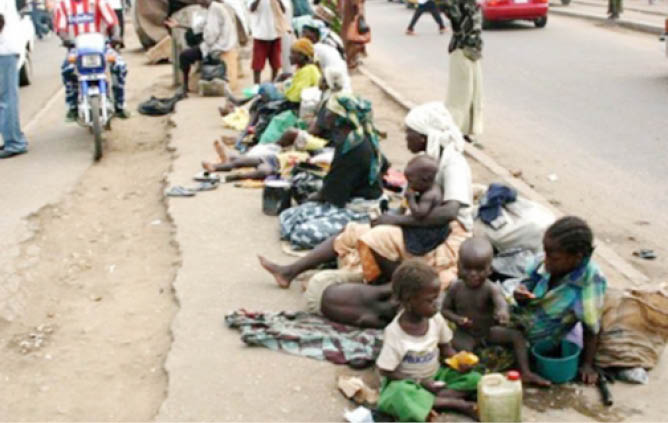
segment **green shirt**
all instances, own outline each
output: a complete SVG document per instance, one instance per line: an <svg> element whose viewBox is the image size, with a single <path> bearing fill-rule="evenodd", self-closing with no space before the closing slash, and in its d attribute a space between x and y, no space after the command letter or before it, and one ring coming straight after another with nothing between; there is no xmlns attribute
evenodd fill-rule
<svg viewBox="0 0 668 423"><path fill-rule="evenodd" d="M285 96L290 102L297 103L301 102L301 94L303 89L318 86L321 76L320 72L317 66L313 64L309 64L297 70L285 92Z"/></svg>

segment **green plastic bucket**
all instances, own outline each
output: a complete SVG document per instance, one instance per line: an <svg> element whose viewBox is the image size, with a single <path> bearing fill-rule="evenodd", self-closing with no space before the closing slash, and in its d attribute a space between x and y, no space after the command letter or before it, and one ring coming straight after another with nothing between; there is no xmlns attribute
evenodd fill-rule
<svg viewBox="0 0 668 423"><path fill-rule="evenodd" d="M564 340L556 347L551 341L542 341L533 345L531 349L531 353L535 363L535 369L538 374L554 383L559 384L568 382L574 379L577 374L581 349L576 343Z"/></svg>

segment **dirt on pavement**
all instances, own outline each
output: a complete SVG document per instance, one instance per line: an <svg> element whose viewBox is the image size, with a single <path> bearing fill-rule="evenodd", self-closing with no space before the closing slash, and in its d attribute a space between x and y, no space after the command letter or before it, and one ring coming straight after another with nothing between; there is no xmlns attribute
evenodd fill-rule
<svg viewBox="0 0 668 423"><path fill-rule="evenodd" d="M0 374L0 420L8 421L152 420L165 396L166 379L163 364L171 342L169 325L177 308L171 286L179 261L179 251L173 240L173 226L166 213L163 198L164 178L171 165L170 153L166 151L167 118L150 118L135 113L128 121L113 120L103 159L89 168L74 189L57 203L47 206L28 218L33 235L20 246L21 253L14 266L17 270L11 280L19 290L15 306L24 311L12 323L0 319L0 360L3 364ZM122 53L130 68L128 92L129 110L136 110L136 103L151 94L163 94L171 78L170 67L145 69L143 53L133 50ZM81 135L88 143L90 135L82 130Z"/></svg>

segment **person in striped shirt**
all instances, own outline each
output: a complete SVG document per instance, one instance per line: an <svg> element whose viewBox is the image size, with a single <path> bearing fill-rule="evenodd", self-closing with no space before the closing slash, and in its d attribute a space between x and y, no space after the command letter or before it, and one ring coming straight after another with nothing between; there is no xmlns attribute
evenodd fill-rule
<svg viewBox="0 0 668 423"><path fill-rule="evenodd" d="M125 110L125 82L127 75L127 67L121 56L116 52L115 48L122 47L118 19L108 0L59 0L56 5L54 13L54 26L56 32L66 45L70 45L80 35L94 33L100 33L109 38L111 47L107 50L107 56L114 56L115 60L111 61L110 71L112 78L112 91L114 99L115 117L126 118L130 116ZM72 122L77 119L78 82L75 64L70 63L66 58L61 68L61 74L66 90L66 103L68 107L66 121Z"/></svg>

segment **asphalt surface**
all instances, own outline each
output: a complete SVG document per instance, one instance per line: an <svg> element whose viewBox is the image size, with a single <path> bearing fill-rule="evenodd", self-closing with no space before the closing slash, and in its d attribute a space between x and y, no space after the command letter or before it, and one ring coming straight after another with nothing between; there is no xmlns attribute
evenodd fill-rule
<svg viewBox="0 0 668 423"><path fill-rule="evenodd" d="M21 119L24 124L28 123L53 95L57 93L62 86L62 82L60 76L60 66L65 56L65 52L64 48L60 47L60 41L54 34L48 38L43 40L35 40L35 50L32 54L33 68L33 84L20 88L20 113Z"/></svg>
<svg viewBox="0 0 668 423"><path fill-rule="evenodd" d="M551 15L546 28L538 29L528 22L510 23L484 32L483 62L485 105L485 131L481 139L486 151L507 168L521 170L525 179L566 211L588 217L603 238L620 242L631 234L645 242L644 246L662 247L657 241L657 234L668 234L668 225L663 217L668 207L668 192L666 188L668 149L668 122L665 117L668 94L668 64L663 45L653 36L570 18ZM374 33L365 65L408 99L417 103L446 99L448 62L447 47L452 32L439 36L434 20L425 13L416 27L417 36L407 36L403 33L413 13L404 6L382 0L368 0L367 6L368 19ZM556 175L557 181L548 181L549 175Z"/></svg>
<svg viewBox="0 0 668 423"><path fill-rule="evenodd" d="M72 188L92 161L92 140L87 131L75 124L65 125L64 119L63 95L57 96L49 105L49 101L61 89L60 66L64 54L54 36L48 40L36 42L36 50L33 57L34 71L33 85L20 88L19 93L20 115L29 145L29 153L0 161L0 234L0 277L0 285L6 286L14 271L13 260L20 252L20 242L34 236L34 228L29 223L27 218L49 204L53 204ZM23 305L20 287L0 291L0 317L10 320L21 313Z"/></svg>

